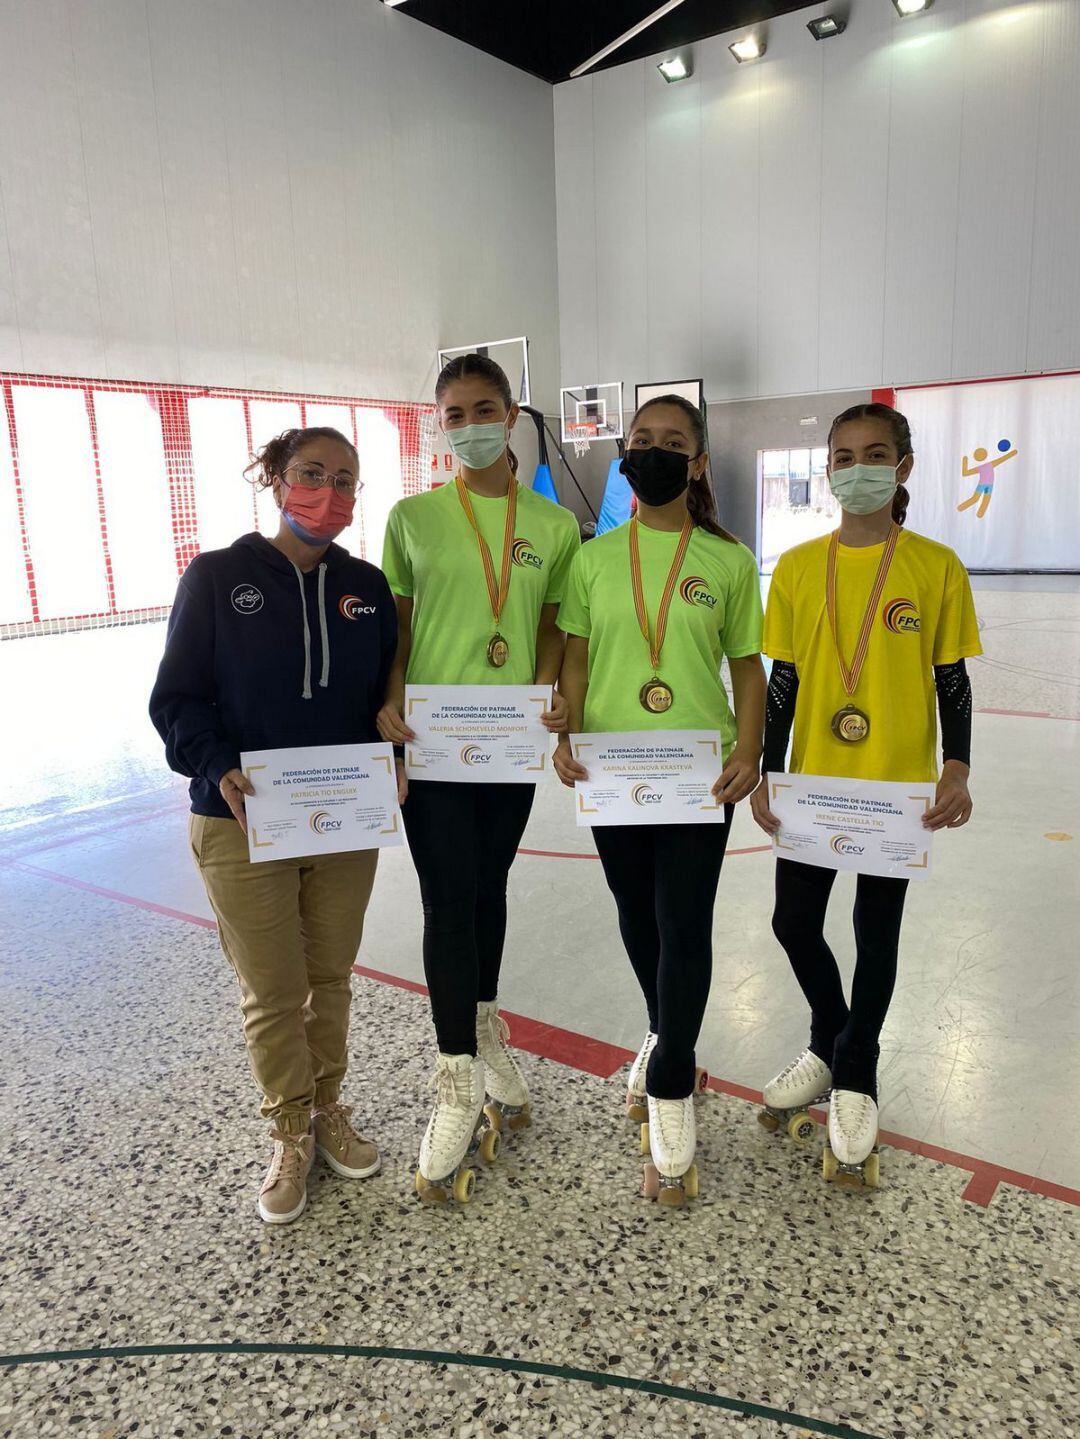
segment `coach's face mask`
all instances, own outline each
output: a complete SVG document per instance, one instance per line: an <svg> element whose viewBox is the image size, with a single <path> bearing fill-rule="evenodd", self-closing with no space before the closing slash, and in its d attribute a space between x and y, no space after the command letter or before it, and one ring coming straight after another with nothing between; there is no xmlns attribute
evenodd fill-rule
<svg viewBox="0 0 1080 1439"><path fill-rule="evenodd" d="M295 535L305 543L313 546L324 545L333 540L352 523L356 497L339 493L333 485L325 485L317 489L283 483L287 485L281 507L284 518Z"/></svg>
<svg viewBox="0 0 1080 1439"><path fill-rule="evenodd" d="M857 464L831 471L829 475L829 483L833 494L844 511L859 515L875 513L890 503L895 493L898 481L897 474L900 465L894 467L875 465Z"/></svg>
<svg viewBox="0 0 1080 1439"><path fill-rule="evenodd" d="M469 424L444 431L447 442L455 457L470 470L483 470L494 464L507 448L509 441L508 425L504 422Z"/></svg>

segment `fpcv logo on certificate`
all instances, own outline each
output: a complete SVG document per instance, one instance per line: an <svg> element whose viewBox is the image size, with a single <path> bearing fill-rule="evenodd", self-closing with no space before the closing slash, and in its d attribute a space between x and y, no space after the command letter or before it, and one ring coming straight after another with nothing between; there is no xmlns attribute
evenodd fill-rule
<svg viewBox="0 0 1080 1439"><path fill-rule="evenodd" d="M491 756L474 745L465 745L460 752L461 762L468 766L484 765L490 763Z"/></svg>
<svg viewBox="0 0 1080 1439"><path fill-rule="evenodd" d="M836 854L855 857L862 855L865 851L865 846L857 844L849 835L837 834L829 841L830 847Z"/></svg>
<svg viewBox="0 0 1080 1439"><path fill-rule="evenodd" d="M631 798L634 804L641 806L660 803L662 796L645 783L639 783L631 789Z"/></svg>
<svg viewBox="0 0 1080 1439"><path fill-rule="evenodd" d="M309 817L309 825L316 834L322 835L339 831L342 827L342 820L334 818L325 811L316 811Z"/></svg>
<svg viewBox="0 0 1080 1439"><path fill-rule="evenodd" d="M243 614L252 614L262 609L264 602L264 598L261 592L254 586L250 584L241 584L234 588L231 595L231 603L237 612Z"/></svg>

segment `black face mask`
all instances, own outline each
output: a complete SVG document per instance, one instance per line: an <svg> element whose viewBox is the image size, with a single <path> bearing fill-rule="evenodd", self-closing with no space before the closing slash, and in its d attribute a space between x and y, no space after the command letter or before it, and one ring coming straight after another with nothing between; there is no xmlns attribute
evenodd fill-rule
<svg viewBox="0 0 1080 1439"><path fill-rule="evenodd" d="M640 501L649 506L660 507L676 499L688 488L690 457L683 453L654 446L646 449L629 449L619 466Z"/></svg>

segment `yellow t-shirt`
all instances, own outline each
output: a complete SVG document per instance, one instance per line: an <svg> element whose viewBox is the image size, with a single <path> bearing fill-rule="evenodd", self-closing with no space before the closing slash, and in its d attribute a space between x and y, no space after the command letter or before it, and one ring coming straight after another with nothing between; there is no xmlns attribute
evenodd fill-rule
<svg viewBox="0 0 1080 1439"><path fill-rule="evenodd" d="M816 538L781 555L772 579L765 618L764 651L774 659L794 663L799 677L790 772L891 781L935 781L938 775L936 697L933 667L983 653L968 576L956 553L944 545L904 529L900 536L871 631L865 663L855 693L849 697L842 682L826 606L827 553L831 536ZM850 547L840 544L837 565L837 618L841 652L850 664L885 545ZM832 715L850 703L870 717L870 732L864 741L849 744L833 736Z"/></svg>

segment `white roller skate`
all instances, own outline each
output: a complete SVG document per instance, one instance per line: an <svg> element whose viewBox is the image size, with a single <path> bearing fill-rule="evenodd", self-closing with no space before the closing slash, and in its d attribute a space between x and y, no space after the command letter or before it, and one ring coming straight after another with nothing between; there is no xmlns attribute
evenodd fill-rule
<svg viewBox="0 0 1080 1439"><path fill-rule="evenodd" d="M770 1132L774 1132L783 1124L796 1144L809 1144L817 1126L808 1111L810 1105L827 1101L831 1089L832 1078L829 1066L808 1048L775 1077L764 1089L764 1107L758 1114L759 1123Z"/></svg>
<svg viewBox="0 0 1080 1439"><path fill-rule="evenodd" d="M642 1123L648 1119L646 1084L649 1058L658 1041L657 1033L649 1030L641 1047L632 1065L628 1079L626 1102L626 1111L628 1119L636 1123ZM706 1092L710 1076L707 1070L699 1067L695 1069L694 1095L701 1095Z"/></svg>
<svg viewBox="0 0 1080 1439"><path fill-rule="evenodd" d="M641 1152L651 1158L643 1167L642 1192L646 1197L656 1199L662 1206L679 1207L687 1200L696 1199L699 1192L698 1173L694 1158L696 1147L696 1128L693 1099L691 1095L684 1099L666 1100L647 1095L648 1121L641 1126Z"/></svg>
<svg viewBox="0 0 1080 1439"><path fill-rule="evenodd" d="M528 1127L531 1122L529 1094L525 1079L509 1046L509 1026L499 1013L496 1001L478 1003L476 1030L478 1052L484 1064L487 1101L484 1112L492 1129L501 1132L505 1127L513 1132Z"/></svg>
<svg viewBox="0 0 1080 1439"><path fill-rule="evenodd" d="M852 1090L834 1089L830 1103L828 1125L828 1142L823 1152L823 1175L825 1180L856 1187L877 1188L879 1181L879 1158L876 1146L878 1130L878 1106L870 1096Z"/></svg>
<svg viewBox="0 0 1080 1439"><path fill-rule="evenodd" d="M471 1199L475 1184L475 1171L464 1162L478 1151L484 1163L491 1163L499 1151L499 1132L487 1125L482 1112L484 1099L484 1065L480 1058L466 1054L450 1056L440 1053L432 1083L436 1091L435 1105L420 1148L419 1165L415 1178L416 1192L425 1203L446 1203L451 1197L463 1205Z"/></svg>

